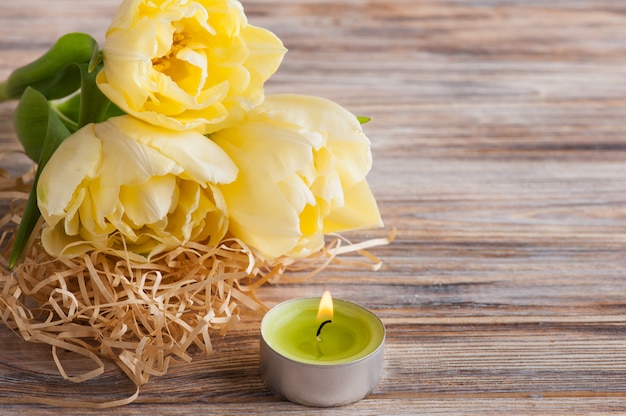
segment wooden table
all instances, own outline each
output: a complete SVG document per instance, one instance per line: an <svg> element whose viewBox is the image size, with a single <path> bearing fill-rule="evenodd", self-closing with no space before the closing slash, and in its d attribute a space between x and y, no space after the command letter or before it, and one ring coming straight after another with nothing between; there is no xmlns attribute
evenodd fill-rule
<svg viewBox="0 0 626 416"><path fill-rule="evenodd" d="M365 129L373 144L374 166L369 178L386 224L386 229L346 234L354 241L386 236L394 226L399 232L393 244L371 250L386 262L379 272L333 266L306 283L263 286L257 295L268 305L299 296L319 296L324 289L373 309L382 318L388 331L384 378L374 393L354 405L326 410L307 408L277 399L265 389L258 375L259 319L247 319L223 338L215 336L215 354L194 356L193 363L174 365L165 376L152 378L133 404L107 411L111 414L499 414L532 414L626 412L626 15L626 2L609 0L393 0L251 0L244 3L251 23L274 30L290 50L280 70L267 85L267 92L295 92L316 94L338 101L355 113L374 117ZM105 400L122 399L134 393L134 385L112 364L100 378L77 385L63 380L55 370L48 348L23 342L3 327L0 331L0 414L50 414L51 408L33 403L33 397ZM10 70L39 56L58 36L70 31L87 31L100 40L119 0L0 1L0 78L6 78ZM0 105L0 138L3 150L18 149L11 122L14 103ZM68 409L64 414L95 414L100 411ZM14 171L24 167L24 161L5 160Z"/></svg>

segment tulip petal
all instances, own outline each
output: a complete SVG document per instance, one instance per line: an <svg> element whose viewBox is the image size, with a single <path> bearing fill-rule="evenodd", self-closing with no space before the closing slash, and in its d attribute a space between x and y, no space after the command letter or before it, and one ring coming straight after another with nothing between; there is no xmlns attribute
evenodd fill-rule
<svg viewBox="0 0 626 416"><path fill-rule="evenodd" d="M297 130L293 130L276 123L261 121L250 121L229 129L214 133L211 138L232 157L236 157L237 166L248 166L248 170L252 170L249 165L258 166L258 169L267 171L274 183L286 179L302 167L307 166L313 163L313 154L311 146L310 137Z"/></svg>
<svg viewBox="0 0 626 416"><path fill-rule="evenodd" d="M176 180L173 175L151 177L148 181L142 184L133 186L121 186L119 196L120 200L123 201L124 213L134 227L140 227L163 220L167 215L171 206L173 193L176 186Z"/></svg>
<svg viewBox="0 0 626 416"><path fill-rule="evenodd" d="M258 171L247 175L242 175L232 184L221 186L220 188L228 206L230 223L230 231L236 236L257 249L266 257L270 259L278 257L290 251L298 241L300 237L298 213L285 201L284 197L278 188L265 172Z"/></svg>
<svg viewBox="0 0 626 416"><path fill-rule="evenodd" d="M125 146L130 149L124 151L129 157L138 158L134 163L143 168L146 174L144 178L161 175L168 173L181 174L186 178L202 183L228 183L233 181L237 174L238 168L223 150L215 143L196 131L171 131L144 123L131 117L120 117L109 120L110 128L119 131L123 131L131 140L125 140ZM128 172L124 172L126 182L128 182ZM115 161L116 165L123 163Z"/></svg>
<svg viewBox="0 0 626 416"><path fill-rule="evenodd" d="M289 177L277 183L277 185L281 192L288 201L291 206L298 212L302 212L308 204L312 206L316 205L316 198L309 188L309 186L304 182L300 176L294 174Z"/></svg>
<svg viewBox="0 0 626 416"><path fill-rule="evenodd" d="M66 208L71 201L75 191L84 178L95 176L101 154L101 142L94 137L92 125L88 125L64 140L48 162L38 180L37 195L39 208L45 220L53 226L64 217Z"/></svg>
<svg viewBox="0 0 626 416"><path fill-rule="evenodd" d="M372 159L369 140L364 134L357 118L351 113L338 104L326 99L312 96L293 94L270 95L259 109L259 117L265 117L274 121L279 120L319 132L326 138L324 146L316 150L314 158L318 176L311 187L314 194L328 203L327 211L323 211L319 214L325 216L331 211L346 204L345 190L362 182L371 169Z"/></svg>
<svg viewBox="0 0 626 416"><path fill-rule="evenodd" d="M369 139L365 135L358 120L354 115L338 104L326 99L313 96L294 94L278 94L267 96L262 106L258 111L262 117L281 121L302 127L302 128L320 132L325 138L324 145L331 149L335 159L341 162L332 167L339 173L343 184L351 185L364 179L371 168L372 162Z"/></svg>
<svg viewBox="0 0 626 416"><path fill-rule="evenodd" d="M263 80L269 79L277 70L286 52L286 50L279 38L271 32L265 29L251 25L247 25L242 31L242 36L245 40L245 42L249 49L249 57L244 65L256 79Z"/></svg>
<svg viewBox="0 0 626 416"><path fill-rule="evenodd" d="M273 120L278 120L303 127L313 131L330 132L337 137L350 137L356 134L361 137L362 132L361 125L353 114L338 104L330 100L316 96L297 94L276 94L266 96L261 111ZM368 142L366 137L360 138Z"/></svg>
<svg viewBox="0 0 626 416"><path fill-rule="evenodd" d="M133 185L144 183L153 176L161 176L171 173L178 174L183 170L172 160L156 150L130 138L141 132L137 128L137 124L127 117L110 119L111 122L98 124L94 127L95 133L102 141L103 159L99 173L101 182L103 187L116 187L122 184ZM120 123L129 127L120 129ZM129 123L120 120L132 121Z"/></svg>
<svg viewBox="0 0 626 416"><path fill-rule="evenodd" d="M183 48L176 56L177 60L184 62L178 65L172 65L171 71L179 71L176 77L170 75L170 77L177 80L177 84L190 95L197 95L201 93L206 81L208 74L207 65L208 67L207 57L205 53L200 53L188 48Z"/></svg>
<svg viewBox="0 0 626 416"><path fill-rule="evenodd" d="M324 222L323 233L330 233L348 230L379 227L384 226L374 197L368 184L365 180L345 189L344 192L346 202L344 206L335 209L324 218Z"/></svg>
<svg viewBox="0 0 626 416"><path fill-rule="evenodd" d="M341 162L336 164L336 169L340 176L343 184L348 186L354 184L363 180L371 169L372 165L372 159L369 142L363 134L357 134L356 132L350 137L333 135L328 138L328 146L333 149L334 157Z"/></svg>

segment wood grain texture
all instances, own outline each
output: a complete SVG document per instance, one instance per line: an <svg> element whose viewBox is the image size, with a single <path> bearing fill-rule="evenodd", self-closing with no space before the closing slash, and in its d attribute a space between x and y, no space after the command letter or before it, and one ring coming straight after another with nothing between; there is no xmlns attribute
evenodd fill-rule
<svg viewBox="0 0 626 416"><path fill-rule="evenodd" d="M379 272L331 267L307 283L264 286L257 295L269 305L298 296L318 296L324 289L373 309L385 322L388 333L385 374L376 391L361 402L341 408L323 410L304 408L273 397L258 378L258 318L249 317L223 339L216 336L213 356L196 356L192 363L175 365L166 376L151 379L133 405L107 411L111 414L411 414L617 414L626 412L626 256L626 3L606 0L394 0L252 0L243 2L251 23L273 30L290 50L283 64L266 91L311 93L333 99L356 113L374 117L365 129L372 142L374 166L369 178L388 228L347 234L354 241L387 235L393 225L399 230L395 243L372 251L386 262ZM0 414L50 414L50 408L33 403L33 397L119 399L132 395L134 386L111 364L101 378L74 386L56 374L48 348L22 342L5 328L0 328ZM40 55L61 33L86 30L100 40L119 0L55 0L53 8L45 0L0 1L0 78L6 77L11 69ZM10 123L14 103L0 104L0 143L3 151L19 148ZM24 158L3 159L14 171L26 168ZM68 409L64 414L100 414L86 409ZM77 368L86 364L67 356Z"/></svg>

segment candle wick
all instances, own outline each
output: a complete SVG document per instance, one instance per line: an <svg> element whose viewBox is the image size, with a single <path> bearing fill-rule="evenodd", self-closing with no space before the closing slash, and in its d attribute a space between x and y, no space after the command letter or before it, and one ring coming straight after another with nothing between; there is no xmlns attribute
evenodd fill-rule
<svg viewBox="0 0 626 416"><path fill-rule="evenodd" d="M331 320L327 320L323 322L322 322L317 331L316 336L318 341L320 341L320 335L321 331L325 324L332 323L332 321Z"/></svg>

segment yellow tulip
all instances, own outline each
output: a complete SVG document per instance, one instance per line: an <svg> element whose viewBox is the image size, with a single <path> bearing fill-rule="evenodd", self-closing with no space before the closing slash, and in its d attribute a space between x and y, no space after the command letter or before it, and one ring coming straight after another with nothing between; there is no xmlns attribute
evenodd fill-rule
<svg viewBox="0 0 626 416"><path fill-rule="evenodd" d="M96 78L99 88L108 98L127 113L152 124L178 130L196 129L205 134L235 123L240 120L244 113L263 101L265 82L278 68L286 51L279 39L268 30L248 24L242 5L237 0L123 0L106 35L103 47L104 66Z"/></svg>
<svg viewBox="0 0 626 416"><path fill-rule="evenodd" d="M356 116L332 101L312 96L287 94L267 96L264 103L249 113L239 125L216 132L210 136L231 158L239 168L239 175L233 183L219 186L228 207L231 233L259 251L268 259L286 255L294 257L305 256L320 250L324 244L324 234L362 228L381 227L382 223L375 199L366 180L372 164L370 142L363 132Z"/></svg>
<svg viewBox="0 0 626 416"><path fill-rule="evenodd" d="M97 124L89 124L69 137L61 144L43 170L37 186L38 205L46 224L42 234L42 242L47 252L54 256L75 256L92 249L123 250L125 246L138 259L147 258L190 241L217 244L226 234L228 223L226 207L217 185L232 182L237 175L237 168L232 161L218 146L196 131L174 131L151 125L129 116L122 116Z"/></svg>

